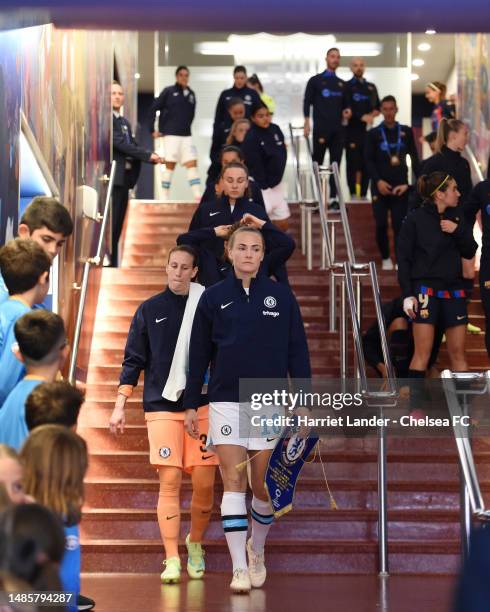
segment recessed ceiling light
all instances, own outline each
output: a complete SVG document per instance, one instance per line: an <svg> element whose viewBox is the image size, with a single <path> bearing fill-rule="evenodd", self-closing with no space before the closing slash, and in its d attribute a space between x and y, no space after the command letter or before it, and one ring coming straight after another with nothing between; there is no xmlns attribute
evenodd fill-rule
<svg viewBox="0 0 490 612"><path fill-rule="evenodd" d="M411 80L414 81L419 79L419 75L415 73L412 73L411 76Z"/></svg>
<svg viewBox="0 0 490 612"><path fill-rule="evenodd" d="M425 32L425 34L429 35L433 35L436 34L436 30L432 29L427 29Z"/></svg>
<svg viewBox="0 0 490 612"><path fill-rule="evenodd" d="M431 45L429 43L425 42L421 43L417 47L419 51L424 51L422 52L428 51L431 49Z"/></svg>
<svg viewBox="0 0 490 612"><path fill-rule="evenodd" d="M137 72L134 74L134 78L136 79L140 79L140 75L141 76L139 72Z"/></svg>
<svg viewBox="0 0 490 612"><path fill-rule="evenodd" d="M419 58L416 58L412 60L412 65L418 67L420 67L424 65L425 63L423 59Z"/></svg>

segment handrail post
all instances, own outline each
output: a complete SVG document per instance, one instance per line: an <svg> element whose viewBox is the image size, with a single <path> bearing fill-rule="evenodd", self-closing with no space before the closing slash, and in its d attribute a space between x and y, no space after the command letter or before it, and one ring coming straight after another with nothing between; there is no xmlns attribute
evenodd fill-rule
<svg viewBox="0 0 490 612"><path fill-rule="evenodd" d="M379 562L379 576L387 576L389 572L388 559L388 531L387 508L387 492L386 469L387 464L386 451L386 428L382 419L382 424L379 428L378 437L378 540ZM380 417L382 418L383 412L381 408Z"/></svg>
<svg viewBox="0 0 490 612"><path fill-rule="evenodd" d="M312 208L307 206L306 211L306 248L307 270L311 272L313 265L312 232Z"/></svg>
<svg viewBox="0 0 490 612"><path fill-rule="evenodd" d="M330 270L329 299L329 328L330 332L336 332L336 279L333 269Z"/></svg>
<svg viewBox="0 0 490 612"><path fill-rule="evenodd" d="M346 298L346 280L342 276L340 286L340 305L341 309L340 316L340 375L342 380L347 379L348 369L348 348L347 325Z"/></svg>
<svg viewBox="0 0 490 612"><path fill-rule="evenodd" d="M68 380L73 385L76 380L76 367L84 313L86 297L88 289L88 285L90 269L92 265L99 265L102 260L102 251L104 244L105 232L109 216L110 205L116 166L116 162L112 161L110 175L106 196L102 221L100 231L98 245L95 257L87 259L84 264L81 287L80 297L78 307L72 348L69 367Z"/></svg>
<svg viewBox="0 0 490 612"><path fill-rule="evenodd" d="M353 265L356 263L355 255L350 228L347 212L345 201L341 187L340 182L339 170L337 162L334 162L331 166L337 191L339 205L344 235L346 242L349 263Z"/></svg>

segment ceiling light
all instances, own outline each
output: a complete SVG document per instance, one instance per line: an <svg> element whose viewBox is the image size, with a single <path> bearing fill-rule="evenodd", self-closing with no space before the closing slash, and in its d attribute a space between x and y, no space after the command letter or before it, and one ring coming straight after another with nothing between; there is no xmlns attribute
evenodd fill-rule
<svg viewBox="0 0 490 612"><path fill-rule="evenodd" d="M418 44L418 50L421 51L425 52L430 50L431 49L431 45L429 43L425 42Z"/></svg>
<svg viewBox="0 0 490 612"><path fill-rule="evenodd" d="M140 79L140 75L141 76L139 72L137 72L134 74L134 78L136 79Z"/></svg>
<svg viewBox="0 0 490 612"><path fill-rule="evenodd" d="M433 35L436 34L436 30L432 29L427 29L425 32L425 34L429 35Z"/></svg>
<svg viewBox="0 0 490 612"><path fill-rule="evenodd" d="M419 58L416 58L412 60L412 65L418 67L420 67L424 65L425 63L423 59Z"/></svg>
<svg viewBox="0 0 490 612"><path fill-rule="evenodd" d="M412 73L411 76L411 80L414 81L418 80L419 79L419 75L415 73Z"/></svg>

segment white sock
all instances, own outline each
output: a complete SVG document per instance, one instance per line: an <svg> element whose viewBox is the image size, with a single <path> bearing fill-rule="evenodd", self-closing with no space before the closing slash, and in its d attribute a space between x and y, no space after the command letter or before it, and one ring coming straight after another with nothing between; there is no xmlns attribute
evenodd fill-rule
<svg viewBox="0 0 490 612"><path fill-rule="evenodd" d="M271 505L269 501L263 501L253 496L251 513L252 521L252 549L257 553L263 552L265 541L273 521L274 517Z"/></svg>
<svg viewBox="0 0 490 612"><path fill-rule="evenodd" d="M169 199L169 194L174 170L170 170L166 168L162 172L161 184L162 188L162 196L165 201Z"/></svg>
<svg viewBox="0 0 490 612"><path fill-rule="evenodd" d="M200 187L201 183L199 176L198 171L196 167L187 168L187 175L188 181L193 193L194 197L199 198L201 195L201 191Z"/></svg>
<svg viewBox="0 0 490 612"><path fill-rule="evenodd" d="M248 526L247 512L246 507L246 493L234 492L224 492L222 497L221 510L222 523L231 557L233 568L233 572L237 569L247 569L246 550L246 545Z"/></svg>

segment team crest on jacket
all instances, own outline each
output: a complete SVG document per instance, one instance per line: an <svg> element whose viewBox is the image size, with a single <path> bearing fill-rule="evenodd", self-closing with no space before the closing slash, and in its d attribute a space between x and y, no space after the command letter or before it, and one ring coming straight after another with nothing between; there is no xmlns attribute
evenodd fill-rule
<svg viewBox="0 0 490 612"><path fill-rule="evenodd" d="M167 458L171 455L171 449L167 447L161 447L159 450L159 454L162 458L166 459Z"/></svg>
<svg viewBox="0 0 490 612"><path fill-rule="evenodd" d="M277 300L272 296L267 296L264 300L264 305L268 308L274 308L277 304Z"/></svg>

